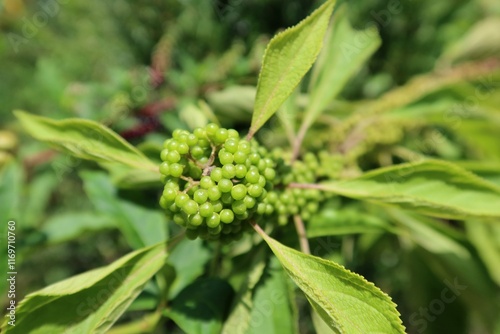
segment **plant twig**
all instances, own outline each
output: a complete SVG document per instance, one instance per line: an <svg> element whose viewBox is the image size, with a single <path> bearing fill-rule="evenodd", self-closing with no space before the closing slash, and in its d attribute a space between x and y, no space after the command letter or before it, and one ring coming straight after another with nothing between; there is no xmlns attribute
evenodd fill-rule
<svg viewBox="0 0 500 334"><path fill-rule="evenodd" d="M296 227L298 237L299 239L300 247L303 253L311 255L310 250L310 249L305 228L304 223L300 216L298 215L294 215L293 219L295 224L295 229Z"/></svg>

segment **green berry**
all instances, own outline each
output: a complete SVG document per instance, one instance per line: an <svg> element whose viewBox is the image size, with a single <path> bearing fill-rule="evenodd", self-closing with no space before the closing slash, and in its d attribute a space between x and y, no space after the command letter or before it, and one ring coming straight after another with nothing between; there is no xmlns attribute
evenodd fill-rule
<svg viewBox="0 0 500 334"><path fill-rule="evenodd" d="M217 144L221 144L225 142L228 137L228 131L226 130L227 129L221 128L217 130L214 136L214 142Z"/></svg>
<svg viewBox="0 0 500 334"><path fill-rule="evenodd" d="M189 147L187 143L179 143L177 150L178 153L183 155L188 153L189 151Z"/></svg>
<svg viewBox="0 0 500 334"><path fill-rule="evenodd" d="M263 191L263 188L257 184L253 184L248 187L248 194L253 197L256 198L262 195Z"/></svg>
<svg viewBox="0 0 500 334"><path fill-rule="evenodd" d="M198 140L198 139L195 134L189 134L187 137L186 144L189 146L193 146L197 144Z"/></svg>
<svg viewBox="0 0 500 334"><path fill-rule="evenodd" d="M234 212L229 209L223 209L220 213L220 219L223 223L228 224L234 221Z"/></svg>
<svg viewBox="0 0 500 334"><path fill-rule="evenodd" d="M182 175L183 171L183 166L177 163L172 163L169 167L170 175L175 177L179 177Z"/></svg>
<svg viewBox="0 0 500 334"><path fill-rule="evenodd" d="M223 193L221 197L221 199L222 203L227 204L231 204L233 201L233 196L232 198L231 193L227 192L229 193Z"/></svg>
<svg viewBox="0 0 500 334"><path fill-rule="evenodd" d="M246 166L242 164L239 164L235 166L235 175L236 177L241 179L245 178L247 171L247 170Z"/></svg>
<svg viewBox="0 0 500 334"><path fill-rule="evenodd" d="M228 138L224 144L224 147L226 151L233 154L237 152L238 148L238 140L233 138Z"/></svg>
<svg viewBox="0 0 500 334"><path fill-rule="evenodd" d="M208 192L204 189L198 189L194 194L193 198L198 204L202 204L206 202L208 198Z"/></svg>
<svg viewBox="0 0 500 334"><path fill-rule="evenodd" d="M212 170L210 174L211 179L216 182L220 182L220 181L222 178L222 169L218 167L217 167L213 169Z"/></svg>
<svg viewBox="0 0 500 334"><path fill-rule="evenodd" d="M235 138L235 139L239 138L239 134L236 130L232 129L229 129L228 132L228 138Z"/></svg>
<svg viewBox="0 0 500 334"><path fill-rule="evenodd" d="M169 151L166 157L166 161L168 161L170 163L175 163L179 162L181 157L180 156L179 152L175 151Z"/></svg>
<svg viewBox="0 0 500 334"><path fill-rule="evenodd" d="M177 196L177 192L176 190L172 188L166 187L165 189L164 187L163 195L162 197L166 200L170 202L174 201L175 200Z"/></svg>
<svg viewBox="0 0 500 334"><path fill-rule="evenodd" d="M194 158L198 159L204 156L204 149L200 146L196 145L191 147L191 154Z"/></svg>
<svg viewBox="0 0 500 334"><path fill-rule="evenodd" d="M215 201L221 198L221 192L218 186L214 186L208 189L208 197L209 197L211 201Z"/></svg>
<svg viewBox="0 0 500 334"><path fill-rule="evenodd" d="M265 178L269 181L273 181L275 179L276 175L276 173L274 169L270 168L265 168L264 172L263 174Z"/></svg>
<svg viewBox="0 0 500 334"><path fill-rule="evenodd" d="M207 202L202 204L201 204L199 208L199 214L203 217L210 217L214 211L213 206L211 203Z"/></svg>
<svg viewBox="0 0 500 334"><path fill-rule="evenodd" d="M241 184L237 184L239 185L235 185L231 190L231 196L236 200L241 200L246 196L247 192L247 187Z"/></svg>
<svg viewBox="0 0 500 334"><path fill-rule="evenodd" d="M244 164L246 161L248 156L247 155L245 152L241 151L238 150L238 151L234 153L234 159L235 163L240 164Z"/></svg>
<svg viewBox="0 0 500 334"><path fill-rule="evenodd" d="M260 155L257 153L254 152L252 153L248 156L249 161L250 159L251 164L256 165L257 165L260 160Z"/></svg>
<svg viewBox="0 0 500 334"><path fill-rule="evenodd" d="M223 149L221 150L220 150L218 155L220 163L223 165L225 165L232 164L234 160L233 154L229 152L224 149Z"/></svg>
<svg viewBox="0 0 500 334"><path fill-rule="evenodd" d="M190 225L195 226L200 226L203 222L203 217L199 214L195 214L190 216L189 217L189 221Z"/></svg>
<svg viewBox="0 0 500 334"><path fill-rule="evenodd" d="M211 178L212 177L204 175L200 180L200 187L204 189L208 189L215 185L215 184Z"/></svg>
<svg viewBox="0 0 500 334"><path fill-rule="evenodd" d="M165 175L169 175L169 164L168 162L164 162L161 164L159 169L161 174Z"/></svg>
<svg viewBox="0 0 500 334"><path fill-rule="evenodd" d="M243 200L247 208L250 209L254 208L254 207L256 204L256 199L252 197L247 195L248 196L245 196Z"/></svg>
<svg viewBox="0 0 500 334"><path fill-rule="evenodd" d="M218 184L218 187L220 191L224 193L225 192L230 192L233 186L233 184L231 180L227 179L221 179Z"/></svg>
<svg viewBox="0 0 500 334"><path fill-rule="evenodd" d="M193 133L197 138L196 144L198 140L198 139L202 139L206 138L206 134L205 129L201 128L196 128L193 132Z"/></svg>
<svg viewBox="0 0 500 334"><path fill-rule="evenodd" d="M257 184L259 181L260 176L259 172L255 168L251 168L247 173L245 177L246 181L253 184Z"/></svg>
<svg viewBox="0 0 500 334"><path fill-rule="evenodd" d="M163 149L161 152L160 157L162 161L166 161L167 160L167 156L169 152L169 150L167 149Z"/></svg>
<svg viewBox="0 0 500 334"><path fill-rule="evenodd" d="M194 200L188 200L184 205L182 208L185 213L189 215L194 214L198 212L199 206Z"/></svg>
<svg viewBox="0 0 500 334"><path fill-rule="evenodd" d="M243 152L244 153L249 154L251 151L251 145L248 141L244 140L240 140L240 141L238 145L238 150Z"/></svg>
<svg viewBox="0 0 500 334"><path fill-rule="evenodd" d="M234 178L236 174L236 169L234 165L232 164L227 164L222 167L222 174L223 178L230 179Z"/></svg>
<svg viewBox="0 0 500 334"><path fill-rule="evenodd" d="M213 201L212 204L214 212L221 212L222 209L223 211L223 203L219 200L215 201Z"/></svg>
<svg viewBox="0 0 500 334"><path fill-rule="evenodd" d="M179 193L175 199L175 203L179 208L183 208L184 205L190 200L188 195L183 193Z"/></svg>
<svg viewBox="0 0 500 334"><path fill-rule="evenodd" d="M220 224L220 218L219 214L214 212L211 216L207 218L206 223L208 227L215 228Z"/></svg>
<svg viewBox="0 0 500 334"><path fill-rule="evenodd" d="M233 202L231 207L232 207L233 212L237 215L241 215L245 213L247 208L245 204L242 200L238 200Z"/></svg>

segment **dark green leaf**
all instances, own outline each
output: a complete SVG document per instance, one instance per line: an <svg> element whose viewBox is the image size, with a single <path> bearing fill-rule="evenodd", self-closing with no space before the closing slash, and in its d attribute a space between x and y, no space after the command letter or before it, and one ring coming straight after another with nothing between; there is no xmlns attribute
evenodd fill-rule
<svg viewBox="0 0 500 334"><path fill-rule="evenodd" d="M171 303L171 307L168 313L168 317L172 319L184 332L192 334L217 334L221 333L224 318L227 314L234 292L230 285L225 281L215 278L208 278L195 281L180 292L177 296Z"/></svg>

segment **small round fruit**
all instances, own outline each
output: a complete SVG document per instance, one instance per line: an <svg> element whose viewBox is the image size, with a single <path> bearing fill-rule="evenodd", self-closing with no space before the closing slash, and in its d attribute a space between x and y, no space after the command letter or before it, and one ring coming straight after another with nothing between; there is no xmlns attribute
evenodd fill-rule
<svg viewBox="0 0 500 334"><path fill-rule="evenodd" d="M234 221L234 212L229 209L223 209L220 213L220 219L223 223L228 224Z"/></svg>
<svg viewBox="0 0 500 334"><path fill-rule="evenodd" d="M247 187L241 184L237 184L239 185L235 185L231 190L231 196L236 200L241 200L246 197L247 191Z"/></svg>
<svg viewBox="0 0 500 334"><path fill-rule="evenodd" d="M194 214L198 212L199 206L194 200L188 200L184 205L182 208L185 213L189 215L190 215Z"/></svg>
<svg viewBox="0 0 500 334"><path fill-rule="evenodd" d="M211 203L207 202L202 204L201 204L199 208L199 214L203 217L210 217L214 211L213 206Z"/></svg>
<svg viewBox="0 0 500 334"><path fill-rule="evenodd" d="M202 204L206 202L208 198L208 192L204 189L198 189L194 194L193 198L198 204Z"/></svg>
<svg viewBox="0 0 500 334"><path fill-rule="evenodd" d="M233 184L231 180L227 179L221 179L218 184L218 187L221 192L230 192L233 187Z"/></svg>
<svg viewBox="0 0 500 334"><path fill-rule="evenodd" d="M214 212L211 216L207 218L206 223L208 227L215 228L220 224L220 218L219 214Z"/></svg>

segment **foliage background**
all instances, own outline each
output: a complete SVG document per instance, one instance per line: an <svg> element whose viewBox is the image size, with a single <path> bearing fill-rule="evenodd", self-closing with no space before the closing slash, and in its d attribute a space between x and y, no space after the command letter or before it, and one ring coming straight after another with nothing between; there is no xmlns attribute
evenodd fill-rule
<svg viewBox="0 0 500 334"><path fill-rule="evenodd" d="M320 1L255 1L151 0L106 2L94 0L69 2L5 0L0 6L0 123L1 165L13 158L16 167L2 174L3 195L10 199L2 202L2 220L14 216L18 224L18 301L24 295L67 277L107 264L130 251L133 247L120 230L118 221L124 213L134 224L140 224L144 215L150 215L157 225L145 238L152 242L175 232L157 209L158 191L147 189L139 193L125 189L116 189L94 163L74 159L51 150L26 135L14 119L12 110L20 109L57 119L76 117L91 119L108 125L157 160L157 148L174 128L191 126L218 117L224 126L246 130L250 121L252 98L248 91L228 92L225 88L238 86L255 86L263 50L269 38L278 30L295 24L319 5ZM447 65L447 54L452 60L454 45L476 24L486 18L499 20L500 8L495 0L465 1L380 1L349 2L348 14L354 28L364 28L373 21L379 29L383 45L344 89L341 96L346 102L378 97L392 88L405 84L415 75L426 73ZM317 255L333 259L360 273L389 293L397 303L408 331L417 333L417 327L410 324L410 317L438 297L445 286L437 268L456 259L437 260L424 248L409 249L390 234L375 238L369 234L353 235L315 238L311 244ZM471 319L468 308L457 302L447 305L444 313L429 322L428 333L464 333L471 327L478 333L488 332L483 319ZM477 286L489 300L477 300L477 308L495 317L491 305L498 306L498 283L474 242L466 242L466 248L475 256L471 265L481 273ZM487 31L470 41L468 59L481 59L499 55L498 31ZM431 149L431 153L450 160L463 160L462 146L451 133L445 145ZM128 314L122 322L138 317L150 301L145 293L136 311ZM216 115L204 112L197 104L200 99L208 101ZM306 316L300 326L301 332L313 332L311 320ZM453 274L467 272L469 264L453 263ZM458 87L445 94L468 96L468 87ZM204 265L209 266L209 248L200 248ZM40 11L49 13L46 21L36 21ZM487 160L497 162L500 158L493 149ZM396 15L388 12L390 4L401 7ZM498 106L499 96L497 91L488 103ZM450 221L450 227L462 232L463 225ZM474 42L486 40L484 49L474 48ZM374 165L369 158L362 161L366 170ZM1 306L7 303L3 292L0 296Z"/></svg>

